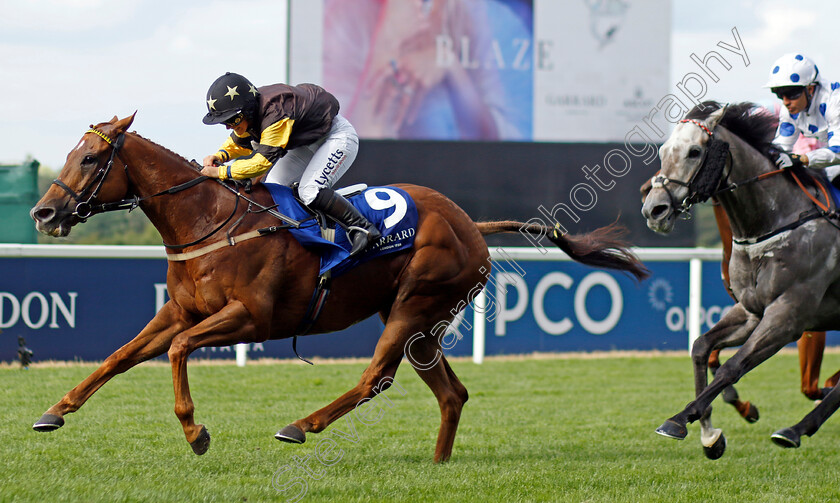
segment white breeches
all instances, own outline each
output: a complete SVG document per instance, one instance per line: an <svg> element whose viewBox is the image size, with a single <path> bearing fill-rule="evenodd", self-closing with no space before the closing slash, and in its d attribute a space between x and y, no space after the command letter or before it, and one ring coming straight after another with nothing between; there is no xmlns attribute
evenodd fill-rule
<svg viewBox="0 0 840 503"><path fill-rule="evenodd" d="M342 115L336 115L329 133L322 139L310 145L299 147L288 151L286 155L278 160L267 174L265 182L289 186L299 181L298 193L303 202L308 205L314 200L320 190L324 188L332 188L339 178L347 171L357 155L359 145L358 136L353 126Z"/></svg>

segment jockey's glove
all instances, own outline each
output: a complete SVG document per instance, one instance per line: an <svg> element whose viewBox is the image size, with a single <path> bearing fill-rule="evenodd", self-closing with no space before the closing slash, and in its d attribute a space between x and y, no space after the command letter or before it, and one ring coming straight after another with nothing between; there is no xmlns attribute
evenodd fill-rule
<svg viewBox="0 0 840 503"><path fill-rule="evenodd" d="M796 154L792 154L785 152L779 152L776 161L776 166L782 169L796 168L800 168L806 166L802 160L802 156Z"/></svg>

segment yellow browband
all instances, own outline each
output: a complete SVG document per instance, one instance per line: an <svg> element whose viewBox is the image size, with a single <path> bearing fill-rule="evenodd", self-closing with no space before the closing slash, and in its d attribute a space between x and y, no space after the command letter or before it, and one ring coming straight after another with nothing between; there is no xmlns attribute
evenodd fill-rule
<svg viewBox="0 0 840 503"><path fill-rule="evenodd" d="M109 144L112 145L113 143L112 139L100 131L95 128L91 127L87 132L93 133L99 136L100 137Z"/></svg>

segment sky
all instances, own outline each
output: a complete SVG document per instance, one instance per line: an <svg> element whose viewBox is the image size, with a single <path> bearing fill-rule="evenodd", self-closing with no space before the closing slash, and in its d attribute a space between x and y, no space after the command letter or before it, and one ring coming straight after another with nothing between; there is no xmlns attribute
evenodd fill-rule
<svg viewBox="0 0 840 503"><path fill-rule="evenodd" d="M182 0L2 0L3 10L0 23L0 164L19 164L28 155L56 171L63 166L67 153L75 146L89 125L110 120L113 116L126 117L137 111L132 130L190 159L199 159L216 151L227 134L222 126L204 126L200 120L206 112L205 97L211 82L227 71L241 73L257 84L284 81L286 73L286 0L238 0L234 1Z"/></svg>
<svg viewBox="0 0 840 503"><path fill-rule="evenodd" d="M286 0L247 0L225 1L199 0L31 0L21 1L3 0L3 14L0 18L0 164L17 164L30 157L57 171L89 125L138 112L131 129L185 157L199 159L215 151L227 134L219 125L214 128L202 124L207 87L226 70L243 74L258 86L286 80ZM729 71L712 62L720 81L709 81L706 97L724 102L751 101L770 106L776 101L763 87L773 61L786 52L802 52L816 61L823 76L840 81L840 56L831 53L829 41L836 40L836 28L828 20L840 18L840 2L796 3L788 1L714 0L672 0L670 16L650 23L671 23L671 89L689 73L700 71L690 57L692 53L701 58L714 49L732 65ZM732 29L736 28L750 63L718 46L719 42L736 45Z"/></svg>

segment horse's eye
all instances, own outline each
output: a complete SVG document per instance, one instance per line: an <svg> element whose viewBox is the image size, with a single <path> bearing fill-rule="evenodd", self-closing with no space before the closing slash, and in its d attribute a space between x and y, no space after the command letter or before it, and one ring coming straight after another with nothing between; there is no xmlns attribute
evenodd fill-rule
<svg viewBox="0 0 840 503"><path fill-rule="evenodd" d="M687 157L691 159L692 159L700 157L701 153L701 152L700 148L695 147L690 149L689 149Z"/></svg>
<svg viewBox="0 0 840 503"><path fill-rule="evenodd" d="M92 155L87 155L82 159L82 164L87 165L93 164L96 163L96 157Z"/></svg>

